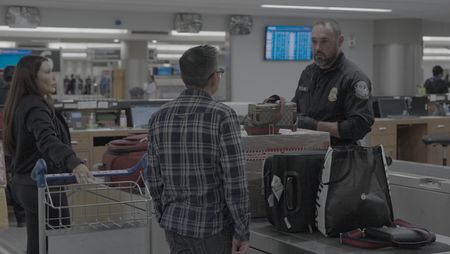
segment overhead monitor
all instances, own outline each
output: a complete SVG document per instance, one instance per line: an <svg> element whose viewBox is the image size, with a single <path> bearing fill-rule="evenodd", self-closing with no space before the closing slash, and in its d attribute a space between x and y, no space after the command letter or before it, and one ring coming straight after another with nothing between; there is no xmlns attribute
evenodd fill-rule
<svg viewBox="0 0 450 254"><path fill-rule="evenodd" d="M305 26L266 26L265 47L265 60L280 61L308 61L312 60L312 51L311 40L312 28Z"/></svg>
<svg viewBox="0 0 450 254"><path fill-rule="evenodd" d="M23 56L30 55L32 54L32 50L18 49L0 49L0 69L5 69L5 67L10 65L15 66Z"/></svg>
<svg viewBox="0 0 450 254"><path fill-rule="evenodd" d="M396 116L403 115L408 112L407 111L407 107L406 100L403 98L378 98L378 104L380 116L381 117Z"/></svg>

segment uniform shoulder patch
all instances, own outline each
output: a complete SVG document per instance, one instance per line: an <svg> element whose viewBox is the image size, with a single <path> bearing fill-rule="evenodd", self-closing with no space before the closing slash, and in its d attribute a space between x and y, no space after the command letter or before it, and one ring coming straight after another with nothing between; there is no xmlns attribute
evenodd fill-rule
<svg viewBox="0 0 450 254"><path fill-rule="evenodd" d="M369 87L367 83L368 82L362 81L358 81L355 85L355 96L360 99L366 100L369 99L370 93Z"/></svg>

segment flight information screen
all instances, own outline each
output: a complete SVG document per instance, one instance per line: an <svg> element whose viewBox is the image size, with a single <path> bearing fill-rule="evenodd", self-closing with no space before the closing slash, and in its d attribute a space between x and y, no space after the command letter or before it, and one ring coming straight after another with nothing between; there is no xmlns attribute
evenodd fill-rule
<svg viewBox="0 0 450 254"><path fill-rule="evenodd" d="M312 28L304 26L267 26L266 29L265 54L265 60L295 61L310 61L312 58L311 38Z"/></svg>

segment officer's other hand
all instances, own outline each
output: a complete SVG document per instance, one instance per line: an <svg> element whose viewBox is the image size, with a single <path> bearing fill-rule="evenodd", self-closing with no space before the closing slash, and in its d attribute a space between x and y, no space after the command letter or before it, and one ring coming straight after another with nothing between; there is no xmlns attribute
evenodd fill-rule
<svg viewBox="0 0 450 254"><path fill-rule="evenodd" d="M285 100L284 98L280 96L275 94L276 95L273 95L263 100L265 101L262 102L267 103L277 103L275 102Z"/></svg>
<svg viewBox="0 0 450 254"><path fill-rule="evenodd" d="M299 115L298 118L298 127L304 129L317 130L317 127L318 121L308 116L304 115Z"/></svg>
<svg viewBox="0 0 450 254"><path fill-rule="evenodd" d="M89 169L83 164L80 164L72 170L72 174L76 177L77 182L83 184L90 183L94 183L95 181L95 179Z"/></svg>

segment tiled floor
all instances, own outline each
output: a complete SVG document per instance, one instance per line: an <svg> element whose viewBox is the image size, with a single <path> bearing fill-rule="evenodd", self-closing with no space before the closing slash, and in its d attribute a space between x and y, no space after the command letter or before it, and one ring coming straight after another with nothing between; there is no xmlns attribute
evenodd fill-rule
<svg viewBox="0 0 450 254"><path fill-rule="evenodd" d="M55 236L49 238L49 254L77 254L81 253L88 254L114 254L119 253L136 254L149 253L145 250L148 243L145 232L146 228L130 228L128 229L112 230L91 232L80 234L61 235ZM8 229L0 229L0 254L25 254L26 250L26 227L17 228L14 215L10 210L9 215L10 222ZM163 253L157 250L153 253Z"/></svg>
<svg viewBox="0 0 450 254"><path fill-rule="evenodd" d="M9 228L5 229L0 229L0 254L24 254L26 249L26 227L19 228L17 227L14 215L10 208L9 217Z"/></svg>

